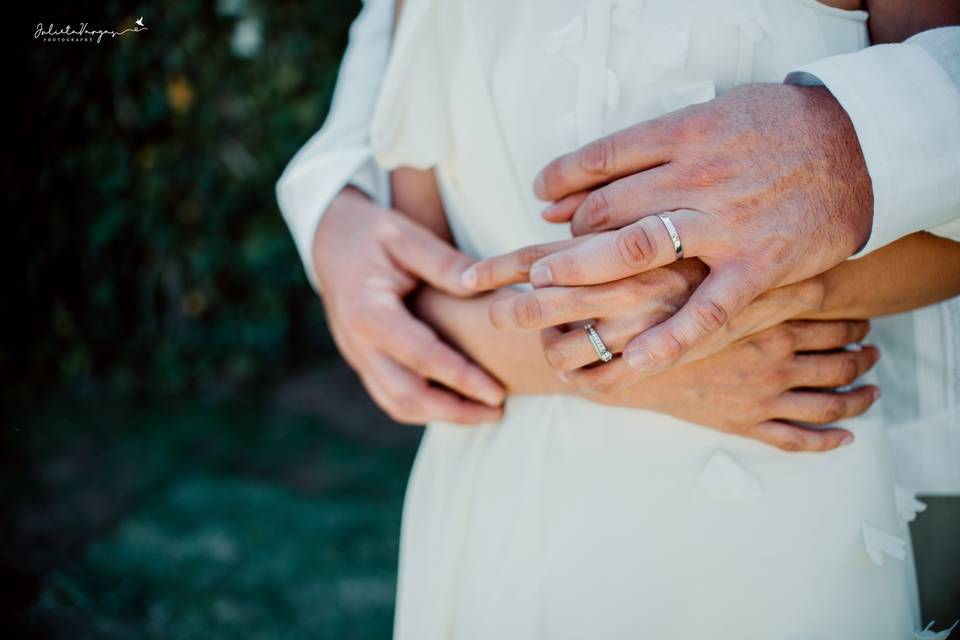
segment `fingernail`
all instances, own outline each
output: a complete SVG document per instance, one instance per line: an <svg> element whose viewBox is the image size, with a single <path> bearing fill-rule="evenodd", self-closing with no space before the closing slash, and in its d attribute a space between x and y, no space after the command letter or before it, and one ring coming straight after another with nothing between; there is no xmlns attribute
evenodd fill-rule
<svg viewBox="0 0 960 640"><path fill-rule="evenodd" d="M463 286L471 290L476 288L477 284L477 275L476 270L472 267L468 267L461 275L460 279Z"/></svg>
<svg viewBox="0 0 960 640"><path fill-rule="evenodd" d="M878 387L873 387L871 391L871 394L874 402L875 402L880 398L882 394L880 388Z"/></svg>
<svg viewBox="0 0 960 640"><path fill-rule="evenodd" d="M854 437L853 435L848 433L848 434L844 436L841 442L841 446L846 446L852 444L854 441Z"/></svg>
<svg viewBox="0 0 960 640"><path fill-rule="evenodd" d="M546 200L545 179L542 171L536 177L534 183L534 191L537 196L542 200Z"/></svg>
<svg viewBox="0 0 960 640"><path fill-rule="evenodd" d="M542 210L541 215L545 218L549 218L556 210L558 208L556 203L554 203L549 205Z"/></svg>
<svg viewBox="0 0 960 640"><path fill-rule="evenodd" d="M653 364L653 359L649 352L640 348L626 350L623 356L629 366L635 369L642 370L650 368Z"/></svg>
<svg viewBox="0 0 960 640"><path fill-rule="evenodd" d="M549 266L544 264L538 264L533 266L530 272L530 283L535 287L543 287L550 286L553 282L552 272Z"/></svg>
<svg viewBox="0 0 960 640"><path fill-rule="evenodd" d="M562 382L567 383L570 381L568 372L564 371L558 373L558 377Z"/></svg>

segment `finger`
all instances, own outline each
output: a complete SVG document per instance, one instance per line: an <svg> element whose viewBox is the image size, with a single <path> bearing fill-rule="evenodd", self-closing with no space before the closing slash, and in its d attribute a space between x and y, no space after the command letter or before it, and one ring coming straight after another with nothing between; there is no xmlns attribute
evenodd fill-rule
<svg viewBox="0 0 960 640"><path fill-rule="evenodd" d="M489 308L489 317L492 324L498 329L508 331L534 331L570 322L592 318L602 314L611 304L614 292L612 287L601 286L591 287L553 287L522 293L493 302Z"/></svg>
<svg viewBox="0 0 960 640"><path fill-rule="evenodd" d="M618 178L666 163L669 159L669 147L672 137L672 127L666 126L669 118L660 118L633 126L592 142L571 153L559 157L547 164L534 181L534 191L541 200L557 200L570 194L592 188Z"/></svg>
<svg viewBox="0 0 960 640"><path fill-rule="evenodd" d="M860 342L867 336L870 330L870 322L862 320L820 321L806 320L789 321L789 325L794 332L794 347L796 351L820 351L840 348L846 345Z"/></svg>
<svg viewBox="0 0 960 640"><path fill-rule="evenodd" d="M676 262L677 258L672 238L658 216L648 216L622 229L600 233L582 242L552 253L535 262L530 269L530 282L537 287L561 285L572 286L610 282ZM688 238L692 244L687 257L695 256L702 247L697 238L702 237L698 224L701 213L690 210L669 213L670 217L683 240L686 253Z"/></svg>
<svg viewBox="0 0 960 640"><path fill-rule="evenodd" d="M571 232L576 236L598 231L621 228L646 216L693 206L690 199L694 196L678 192L669 186L672 182L667 179L672 171L671 165L663 165L615 181L590 193L577 208L571 219Z"/></svg>
<svg viewBox="0 0 960 640"><path fill-rule="evenodd" d="M567 331L557 329L548 333L542 331L541 340L545 357L550 366L559 371L569 371L597 362L599 357L588 336L581 326ZM623 319L617 319L609 321L602 320L592 323L607 349L614 354L621 353L629 341L640 332L664 319L662 315L655 313Z"/></svg>
<svg viewBox="0 0 960 640"><path fill-rule="evenodd" d="M485 291L512 284L527 282L531 265L544 257L586 241L586 239L570 239L555 242L529 246L498 256L480 260L464 271L461 277L462 286L471 291Z"/></svg>
<svg viewBox="0 0 960 640"><path fill-rule="evenodd" d="M845 429L835 428L818 429L808 428L777 421L768 421L759 424L745 431L743 435L789 452L821 452L831 450L853 442L854 435Z"/></svg>
<svg viewBox="0 0 960 640"><path fill-rule="evenodd" d="M406 424L422 424L436 420L464 424L475 424L498 421L502 416L502 408L488 406L465 399L448 390L431 386L421 377L382 354L377 354L369 359L363 375L364 384L378 405L394 420Z"/></svg>
<svg viewBox="0 0 960 640"><path fill-rule="evenodd" d="M772 410L777 418L812 424L831 424L840 420L860 415L867 411L879 396L879 387L868 385L846 392L814 391L788 391L782 394L775 400Z"/></svg>
<svg viewBox="0 0 960 640"><path fill-rule="evenodd" d="M389 328L382 331L375 331L370 337L382 352L399 362L421 377L433 380L463 395L480 401L490 406L499 406L504 400L504 388L480 367L470 361L463 355L439 339L434 331L425 324L414 318L402 306L390 313L389 318L377 323L375 318L370 324Z"/></svg>
<svg viewBox="0 0 960 640"><path fill-rule="evenodd" d="M616 357L600 366L572 370L561 373L561 378L565 380L581 391L590 394L605 395L625 389L641 381L647 374L638 371L627 365L621 357Z"/></svg>
<svg viewBox="0 0 960 640"><path fill-rule="evenodd" d="M565 197L547 207L543 210L541 215L549 222L560 223L569 222L573 216L574 213L583 201L591 193L588 191L583 191Z"/></svg>
<svg viewBox="0 0 960 640"><path fill-rule="evenodd" d="M450 294L461 297L471 295L475 292L462 285L461 275L475 260L457 250L425 228L401 216L397 216L396 224L386 225L388 237L384 238L383 245L392 259L398 263L402 268L433 286Z"/></svg>
<svg viewBox="0 0 960 640"><path fill-rule="evenodd" d="M631 366L639 370L650 371L662 369L673 364L684 354L705 338L721 328L727 320L742 309L762 292L765 283L756 283L751 275L744 270L732 265L711 272L686 303L675 315L631 340L624 351L623 356Z"/></svg>
<svg viewBox="0 0 960 640"><path fill-rule="evenodd" d="M792 365L788 383L790 387L844 387L854 383L862 375L876 364L880 356L879 350L874 347L866 347L859 351L845 351L834 353L816 353L796 356Z"/></svg>

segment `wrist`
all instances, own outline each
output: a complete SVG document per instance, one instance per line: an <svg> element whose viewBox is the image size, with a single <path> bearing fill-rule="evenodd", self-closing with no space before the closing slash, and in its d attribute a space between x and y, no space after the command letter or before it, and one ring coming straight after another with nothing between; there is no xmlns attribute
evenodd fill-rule
<svg viewBox="0 0 960 640"><path fill-rule="evenodd" d="M350 237L350 228L366 224L363 219L375 205L365 193L347 184L331 201L317 225L312 241L311 250L315 281L320 294L324 296L327 286L324 276L326 256L335 254L336 245Z"/></svg>
<svg viewBox="0 0 960 640"><path fill-rule="evenodd" d="M791 318L797 318L814 316L821 313L826 303L828 291L828 279L825 273L822 273L784 288L784 292L790 299L795 308Z"/></svg>

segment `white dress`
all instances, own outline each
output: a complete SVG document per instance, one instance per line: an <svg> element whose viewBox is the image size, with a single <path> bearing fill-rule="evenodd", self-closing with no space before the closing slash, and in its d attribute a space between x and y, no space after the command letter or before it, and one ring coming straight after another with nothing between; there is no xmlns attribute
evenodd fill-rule
<svg viewBox="0 0 960 640"><path fill-rule="evenodd" d="M847 424L858 435L853 445L825 454L793 454L647 411L612 408L562 396L510 396L502 422L477 428L435 423L427 427L410 479L404 511L395 637L401 640L525 639L902 640L913 639L918 615L906 520L912 516L912 496L895 495L886 436L875 412ZM865 13L831 9L811 0L407 0L370 134L381 165L435 167L447 214L459 247L478 257L568 236L567 227L544 222L530 184L549 159L605 134L752 81L780 82L787 71L805 62L866 45Z"/></svg>

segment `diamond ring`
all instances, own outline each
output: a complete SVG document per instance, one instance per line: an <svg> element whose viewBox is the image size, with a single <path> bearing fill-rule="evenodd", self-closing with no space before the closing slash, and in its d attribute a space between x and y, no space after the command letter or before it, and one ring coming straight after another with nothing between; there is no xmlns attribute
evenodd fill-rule
<svg viewBox="0 0 960 640"><path fill-rule="evenodd" d="M599 359L603 362L608 362L613 358L613 354L608 350L596 330L592 324L586 324L584 328L592 345L597 353Z"/></svg>

